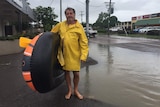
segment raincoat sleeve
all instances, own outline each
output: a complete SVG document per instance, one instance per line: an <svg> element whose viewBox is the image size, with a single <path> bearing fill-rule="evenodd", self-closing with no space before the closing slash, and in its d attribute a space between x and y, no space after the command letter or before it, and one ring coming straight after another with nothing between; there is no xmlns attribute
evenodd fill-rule
<svg viewBox="0 0 160 107"><path fill-rule="evenodd" d="M55 33L59 33L60 29L60 23L57 24L52 28L51 32Z"/></svg>
<svg viewBox="0 0 160 107"><path fill-rule="evenodd" d="M58 47L58 51L57 58L59 62L61 65L62 66L64 66L65 65L64 60L63 54L62 51L62 44L60 39L60 46ZM51 32L56 33L58 33L59 35L60 29L60 23L59 23L54 27L52 28Z"/></svg>
<svg viewBox="0 0 160 107"><path fill-rule="evenodd" d="M85 61L86 61L86 60L88 56L88 50L89 52L88 44L88 40L84 30L82 26L81 29L81 34L79 42L80 42L80 49L81 53L80 60Z"/></svg>

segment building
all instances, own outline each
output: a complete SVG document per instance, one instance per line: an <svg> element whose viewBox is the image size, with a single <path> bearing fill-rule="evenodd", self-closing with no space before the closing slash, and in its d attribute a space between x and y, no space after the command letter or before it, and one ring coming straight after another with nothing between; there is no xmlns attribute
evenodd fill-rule
<svg viewBox="0 0 160 107"><path fill-rule="evenodd" d="M149 14L140 16L136 16L132 17L132 22L131 20L132 24L132 27L135 28L139 27L152 26L160 26L160 13L155 13L153 14Z"/></svg>
<svg viewBox="0 0 160 107"><path fill-rule="evenodd" d="M131 18L131 21L121 22L119 22L116 26L125 28L129 30L131 29L131 30L135 28L149 26L160 26L160 13L154 13L152 14L143 15L139 16L135 16Z"/></svg>
<svg viewBox="0 0 160 107"><path fill-rule="evenodd" d="M5 36L17 34L19 32L23 32L21 31L25 28L23 28L22 24L27 22L27 23L35 20L33 10L31 9L26 1L27 0L1 0L0 3L0 36Z"/></svg>
<svg viewBox="0 0 160 107"><path fill-rule="evenodd" d="M125 28L127 30L131 30L131 25L132 27L131 22L132 21L126 21L124 22L119 22L116 26L123 28Z"/></svg>

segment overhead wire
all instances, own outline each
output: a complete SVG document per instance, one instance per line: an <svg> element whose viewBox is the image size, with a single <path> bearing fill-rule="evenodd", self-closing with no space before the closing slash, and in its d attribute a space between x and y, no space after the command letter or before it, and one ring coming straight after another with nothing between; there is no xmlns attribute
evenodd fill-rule
<svg viewBox="0 0 160 107"><path fill-rule="evenodd" d="M84 5L85 5L85 3L79 0L77 0L78 2Z"/></svg>
<svg viewBox="0 0 160 107"><path fill-rule="evenodd" d="M88 6L95 7L101 7L103 5L101 4L99 5L90 5ZM83 2L79 0L77 0L78 2L84 5L85 5L85 2Z"/></svg>
<svg viewBox="0 0 160 107"><path fill-rule="evenodd" d="M51 7L52 5L52 4L54 1L55 0L51 0L50 5Z"/></svg>

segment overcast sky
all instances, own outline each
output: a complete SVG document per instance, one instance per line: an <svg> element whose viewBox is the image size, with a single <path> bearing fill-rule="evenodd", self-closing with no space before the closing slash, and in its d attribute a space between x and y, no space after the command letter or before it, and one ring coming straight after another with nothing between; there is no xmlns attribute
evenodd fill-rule
<svg viewBox="0 0 160 107"><path fill-rule="evenodd" d="M131 17L136 16L149 14L156 13L160 13L160 0L112 0L112 1L114 4L114 14L111 14L117 17L119 21L131 21ZM62 0L62 20L65 20L64 11L66 8L67 7L73 7L76 11L76 17L81 23L81 11L83 15L82 20L84 23L86 20L86 3L85 5L86 0ZM108 4L109 0L89 0L89 21L90 23L94 23L97 19L100 13L103 12L107 12L108 7L106 5L106 1ZM60 0L28 0L29 3L31 8L34 8L38 6L49 7L47 6L54 8L54 12L58 15L57 21L60 21Z"/></svg>

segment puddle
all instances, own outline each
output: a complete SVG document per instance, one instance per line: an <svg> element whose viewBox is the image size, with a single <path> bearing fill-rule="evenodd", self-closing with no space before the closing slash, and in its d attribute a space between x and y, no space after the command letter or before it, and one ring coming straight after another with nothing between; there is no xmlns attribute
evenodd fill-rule
<svg viewBox="0 0 160 107"><path fill-rule="evenodd" d="M160 60L160 55L158 54L153 53L149 52L142 52L113 46L105 45L101 45L94 43L90 43L89 45L90 49L89 56L98 62L98 64L87 66L82 68L81 71L81 78L80 87L83 92L82 93L87 97L88 95L88 97L92 96L92 98L102 101L106 103L117 105L119 107L159 107L160 103L160 66L159 68Z"/></svg>

